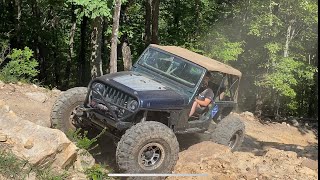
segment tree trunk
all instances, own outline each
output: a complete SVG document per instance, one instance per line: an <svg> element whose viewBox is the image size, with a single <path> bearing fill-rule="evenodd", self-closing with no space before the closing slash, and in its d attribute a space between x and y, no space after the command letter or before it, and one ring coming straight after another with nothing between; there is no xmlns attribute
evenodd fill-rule
<svg viewBox="0 0 320 180"><path fill-rule="evenodd" d="M151 43L156 44L160 43L158 41L158 30L159 14L159 8L160 0L153 0L152 3L152 32Z"/></svg>
<svg viewBox="0 0 320 180"><path fill-rule="evenodd" d="M60 75L60 71L61 69L59 68L60 64L61 63L59 57L58 59L58 55L57 55L59 51L58 50L59 43L57 43L58 38L56 34L58 33L55 33L55 38L54 42L55 46L53 49L54 65L54 87L58 87L60 90L59 86L61 81Z"/></svg>
<svg viewBox="0 0 320 180"><path fill-rule="evenodd" d="M47 77L46 70L46 63L45 59L43 55L43 51L42 40L39 34L40 32L41 34L41 27L37 26L32 30L33 36L33 41L35 52L35 57L39 63L40 72L38 76L39 81L44 82ZM32 3L31 8L32 6L32 15L35 20L36 23L41 24L40 12L38 6L37 1L35 0Z"/></svg>
<svg viewBox="0 0 320 180"><path fill-rule="evenodd" d="M289 55L289 48L291 33L292 26L290 23L287 30L286 39L286 41L284 49L284 57L288 57Z"/></svg>
<svg viewBox="0 0 320 180"><path fill-rule="evenodd" d="M173 14L173 20L175 32L175 35L178 35L180 26L179 27L180 22L179 24L180 20L181 12L178 10L175 10ZM177 9L179 8L180 10L181 5L180 0L174 0L174 7Z"/></svg>
<svg viewBox="0 0 320 180"><path fill-rule="evenodd" d="M145 44L146 48L150 43L151 39L151 22L152 12L151 14L152 7L152 3L151 1L153 0L146 0L145 3L146 12L145 17L145 34L144 41L145 39Z"/></svg>
<svg viewBox="0 0 320 180"><path fill-rule="evenodd" d="M199 34L199 29L198 31L199 27L200 11L200 0L195 0L195 25L194 34L196 38Z"/></svg>
<svg viewBox="0 0 320 180"><path fill-rule="evenodd" d="M110 62L110 73L114 73L117 72L117 46L118 36L119 22L120 16L121 4L121 0L116 0L115 3L115 5L113 19L112 33L111 44Z"/></svg>
<svg viewBox="0 0 320 180"><path fill-rule="evenodd" d="M75 8L75 5L72 4L71 9L71 27L69 35L69 51L68 55L66 68L65 73L65 77L66 79L64 87L67 88L69 85L70 75L72 59L74 55L74 38L76 27L76 16L74 12Z"/></svg>
<svg viewBox="0 0 320 180"><path fill-rule="evenodd" d="M255 110L255 114L257 117L261 117L262 113L262 107L263 103L261 95L259 91L257 92L256 93L256 97Z"/></svg>
<svg viewBox="0 0 320 180"><path fill-rule="evenodd" d="M312 118L318 117L318 83L318 72L316 71L313 76L315 81L313 85L311 86L310 91L308 95L309 95L308 102L308 109L307 111L308 117L314 117ZM316 50L316 51L314 59L316 60L311 64L315 67L318 67L318 47ZM317 47L319 46L315 46Z"/></svg>
<svg viewBox="0 0 320 180"><path fill-rule="evenodd" d="M21 17L21 0L15 0L15 2L17 9L17 20L15 29L16 33L16 48L20 48L21 44L21 39L20 35L21 27L21 21L20 23Z"/></svg>
<svg viewBox="0 0 320 180"><path fill-rule="evenodd" d="M127 71L131 69L132 67L131 49L130 49L128 37L128 34L125 32L122 36L121 40L122 48L122 54L124 69L124 71ZM121 9L120 24L127 23L127 12L129 8L130 7L131 7L134 2L134 0L130 0L126 2L128 3L122 5Z"/></svg>
<svg viewBox="0 0 320 180"><path fill-rule="evenodd" d="M83 16L83 18L81 22L80 39L80 47L78 61L78 83L77 81L78 86L81 86L85 84L86 76L86 56L85 57L86 51L86 46L87 48L86 39L87 34L86 32L87 28L87 24L88 18L85 16Z"/></svg>
<svg viewBox="0 0 320 180"><path fill-rule="evenodd" d="M108 28L108 18L106 17L103 18L102 37L102 45L101 50L102 56L101 54L102 58L102 65L103 65L102 69L105 74L108 74L109 72L109 60L110 54L108 53L110 53L108 48L109 44L108 42L108 38L105 34L104 32L106 32Z"/></svg>
<svg viewBox="0 0 320 180"><path fill-rule="evenodd" d="M122 47L122 52L124 67L124 71L129 71L132 67L131 51L129 46L127 42L128 41L124 41Z"/></svg>
<svg viewBox="0 0 320 180"><path fill-rule="evenodd" d="M91 78L99 77L99 76L103 75L102 68L101 48L102 42L102 27L103 21L102 17L98 16L100 17L96 17L93 22L93 30L91 36L91 43L92 47L91 56Z"/></svg>
<svg viewBox="0 0 320 180"><path fill-rule="evenodd" d="M280 111L280 103L281 105L280 101L280 97L278 92L276 92L276 94L275 99L276 97L275 102L275 114L276 118L279 118L280 116L279 109Z"/></svg>

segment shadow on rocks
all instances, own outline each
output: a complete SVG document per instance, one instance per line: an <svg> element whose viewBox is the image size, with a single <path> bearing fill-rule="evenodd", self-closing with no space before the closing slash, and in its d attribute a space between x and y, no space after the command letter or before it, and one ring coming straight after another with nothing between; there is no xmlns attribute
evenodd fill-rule
<svg viewBox="0 0 320 180"><path fill-rule="evenodd" d="M301 146L293 144L286 144L274 142L270 142L260 141L253 137L248 135L246 135L243 143L239 151L244 152L251 152L255 154L257 156L263 156L268 150L268 148L274 148L285 151L291 151L296 152L298 157L304 157L315 160L318 160L318 144L316 143L310 143L309 145L305 146Z"/></svg>

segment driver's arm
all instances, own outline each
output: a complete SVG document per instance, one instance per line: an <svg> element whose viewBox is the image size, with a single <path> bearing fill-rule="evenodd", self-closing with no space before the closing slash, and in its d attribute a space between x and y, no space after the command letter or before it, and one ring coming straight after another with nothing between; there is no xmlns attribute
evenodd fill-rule
<svg viewBox="0 0 320 180"><path fill-rule="evenodd" d="M195 99L195 100L199 105L203 106L207 106L211 103L211 99L207 98L204 98L206 99L202 101L202 100Z"/></svg>

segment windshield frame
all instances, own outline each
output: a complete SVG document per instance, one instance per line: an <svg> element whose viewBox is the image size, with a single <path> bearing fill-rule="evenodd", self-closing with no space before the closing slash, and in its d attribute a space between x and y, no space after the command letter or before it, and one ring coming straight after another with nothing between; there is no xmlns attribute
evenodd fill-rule
<svg viewBox="0 0 320 180"><path fill-rule="evenodd" d="M196 88L201 81L203 76L207 70L207 69L186 59L176 55L160 49L152 47L149 47L145 49L145 50L140 56L137 62L136 62L134 66L138 65L151 71L153 71L175 82L188 88L192 89ZM163 71L159 68L154 67L145 62L143 62L144 60L143 58L145 55L149 50L152 50L160 53L163 55L171 56L168 58L172 58L171 62L175 63L171 63L167 70L167 72L172 65L172 64L177 63L185 63L186 65L190 65L191 68L194 67L200 72L198 76L194 82L190 82L177 76L178 75L174 76L171 71L171 73L170 73ZM163 58L158 57L157 61L161 60L159 59L165 59Z"/></svg>

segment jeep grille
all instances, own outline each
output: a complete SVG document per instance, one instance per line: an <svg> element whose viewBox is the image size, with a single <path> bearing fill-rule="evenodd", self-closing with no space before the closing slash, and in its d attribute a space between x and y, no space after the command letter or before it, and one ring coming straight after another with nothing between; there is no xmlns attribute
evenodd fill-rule
<svg viewBox="0 0 320 180"><path fill-rule="evenodd" d="M129 115L134 111L129 109L128 104L131 101L135 99L131 96L120 90L109 85L103 85L99 83L99 89L94 86L98 83L93 83L90 94L89 102L91 106L97 108L99 112L104 114L108 116L110 118L114 119L111 112L110 111L105 105L105 103L109 103L108 104L115 113L117 117L115 118L121 118L125 116ZM104 100L100 99L103 98Z"/></svg>

